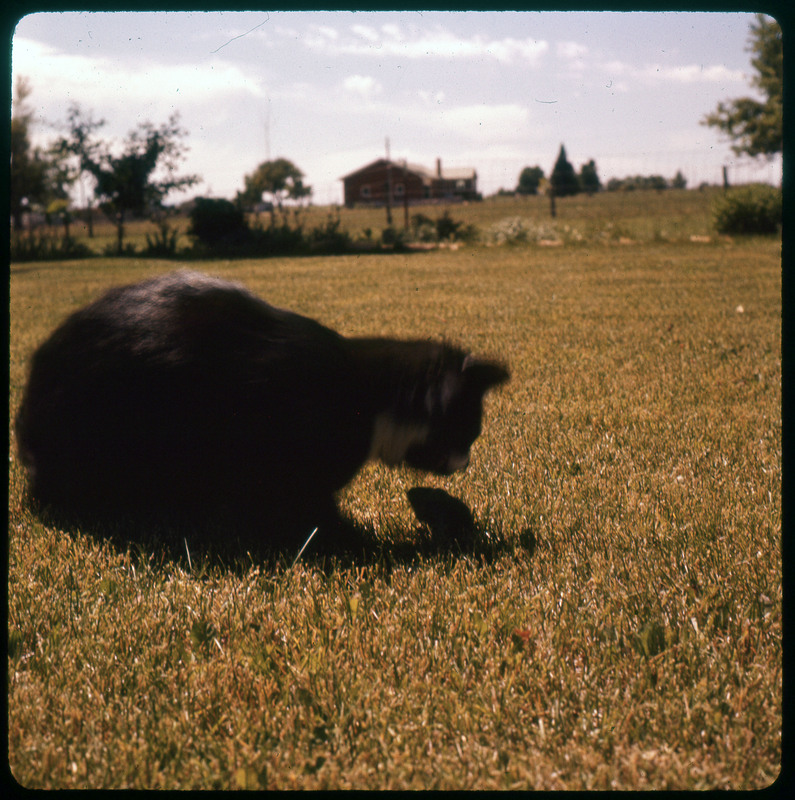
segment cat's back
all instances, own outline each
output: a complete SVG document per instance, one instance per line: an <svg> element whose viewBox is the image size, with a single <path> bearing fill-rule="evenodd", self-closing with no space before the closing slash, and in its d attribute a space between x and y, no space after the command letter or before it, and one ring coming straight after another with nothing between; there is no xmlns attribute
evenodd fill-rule
<svg viewBox="0 0 795 800"><path fill-rule="evenodd" d="M97 407L107 416L109 407L156 406L161 417L173 406L173 414L188 409L209 414L262 400L263 391L270 402L288 401L291 394L303 391L309 375L345 369L346 352L340 335L311 319L269 304L240 285L192 271L183 270L127 286L114 288L67 318L33 354L26 396L19 416L23 434L30 415L91 417ZM41 419L41 429L56 425L56 421Z"/></svg>
<svg viewBox="0 0 795 800"><path fill-rule="evenodd" d="M129 359L141 365L149 361L174 367L181 362L218 360L221 367L231 354L255 351L275 357L291 345L298 347L333 345L338 335L313 320L273 306L250 292L241 285L188 270L181 270L135 284L111 289L95 301L72 314L39 349L34 357L34 363L51 355L59 360L79 359L96 367ZM86 353L94 353L99 359L85 359Z"/></svg>

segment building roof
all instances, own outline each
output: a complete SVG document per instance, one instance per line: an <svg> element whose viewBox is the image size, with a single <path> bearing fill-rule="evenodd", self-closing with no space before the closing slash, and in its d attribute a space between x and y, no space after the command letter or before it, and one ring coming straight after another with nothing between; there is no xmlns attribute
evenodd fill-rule
<svg viewBox="0 0 795 800"><path fill-rule="evenodd" d="M397 171L403 171L405 162L397 161L388 161L384 158L380 158L340 178L343 181L380 166L386 167L389 163ZM472 168L457 168L449 169L442 166L441 175L442 180L460 180L472 179L476 177L476 170ZM419 176L425 181L435 180L439 177L436 170L418 164L405 163L405 169L410 172Z"/></svg>
<svg viewBox="0 0 795 800"><path fill-rule="evenodd" d="M449 168L442 167L442 179L446 180L450 180L473 179L476 175L476 170L473 168Z"/></svg>
<svg viewBox="0 0 795 800"><path fill-rule="evenodd" d="M404 164L391 161L391 162L384 158L379 158L372 162L351 172L346 175L341 177L340 180L345 180L356 176L361 173L366 172L378 167L385 167L391 163L391 167L402 169Z"/></svg>

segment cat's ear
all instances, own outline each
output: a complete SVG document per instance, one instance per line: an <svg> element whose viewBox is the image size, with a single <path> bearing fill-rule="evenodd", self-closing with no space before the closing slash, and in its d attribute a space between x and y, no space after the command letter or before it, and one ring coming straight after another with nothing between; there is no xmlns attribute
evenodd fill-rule
<svg viewBox="0 0 795 800"><path fill-rule="evenodd" d="M482 393L509 380L510 374L506 366L498 362L480 359L470 354L465 357L462 367L462 373L468 382L478 388Z"/></svg>

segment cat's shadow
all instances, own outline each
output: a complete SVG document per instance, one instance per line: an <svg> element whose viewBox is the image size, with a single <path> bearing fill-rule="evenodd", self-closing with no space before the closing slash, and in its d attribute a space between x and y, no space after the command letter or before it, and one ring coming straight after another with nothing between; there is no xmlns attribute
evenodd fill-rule
<svg viewBox="0 0 795 800"><path fill-rule="evenodd" d="M352 519L339 516L303 536L275 542L252 526L235 527L232 535L229 527L191 524L159 518L115 520L79 517L47 508L34 508L36 515L46 524L51 524L72 535L82 534L109 544L118 553L131 552L150 564L177 564L196 575L213 568L243 573L256 564L275 569L301 564L327 571L345 567L376 566L390 571L395 567L424 560L472 557L488 562L514 548L503 536L487 531L477 523L467 505L440 489L416 487L406 493L416 516L414 527L388 540L380 539L373 530ZM521 546L532 555L534 540Z"/></svg>

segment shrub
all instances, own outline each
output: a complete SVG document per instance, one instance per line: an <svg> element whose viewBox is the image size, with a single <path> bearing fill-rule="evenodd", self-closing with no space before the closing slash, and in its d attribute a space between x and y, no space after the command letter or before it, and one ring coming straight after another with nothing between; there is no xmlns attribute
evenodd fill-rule
<svg viewBox="0 0 795 800"><path fill-rule="evenodd" d="M713 221L717 232L731 234L757 234L776 233L782 221L782 190L766 184L751 184L730 190L716 199L713 204Z"/></svg>
<svg viewBox="0 0 795 800"><path fill-rule="evenodd" d="M251 237L251 231L248 226L243 212L231 202L224 199L208 198L197 198L194 206L190 213L191 223L189 234L206 247L214 250L232 248L246 243Z"/></svg>
<svg viewBox="0 0 795 800"><path fill-rule="evenodd" d="M251 241L246 250L247 255L264 257L282 255L292 255L302 252L305 248L305 239L303 230L301 226L291 227L285 216L280 224L272 224L266 227L255 226L251 234Z"/></svg>
<svg viewBox="0 0 795 800"><path fill-rule="evenodd" d="M417 212L411 216L411 225L412 237L415 241L424 242L436 242L438 239L437 225L431 218L421 212Z"/></svg>
<svg viewBox="0 0 795 800"><path fill-rule="evenodd" d="M399 249L403 248L405 241L405 236L403 232L390 225L382 231L381 240L383 246Z"/></svg>
<svg viewBox="0 0 795 800"><path fill-rule="evenodd" d="M347 231L340 229L341 222L338 213L336 217L330 214L326 222L314 228L309 235L309 245L313 251L327 253L346 253L350 248L352 240L350 235Z"/></svg>
<svg viewBox="0 0 795 800"><path fill-rule="evenodd" d="M456 221L450 215L449 211L445 210L442 215L435 220L420 212L413 214L411 221L411 237L414 241L425 242L433 242L471 240L476 239L477 229L471 225L467 225L462 221Z"/></svg>
<svg viewBox="0 0 795 800"><path fill-rule="evenodd" d="M147 232L146 237L147 244L146 255L150 256L170 258L176 256L177 252L177 241L179 236L179 232L176 228L172 228L165 219L157 221L158 233L151 235Z"/></svg>
<svg viewBox="0 0 795 800"><path fill-rule="evenodd" d="M64 260L90 257L94 254L88 247L69 236L55 236L42 233L32 232L26 233L20 233L12 235L10 243L10 260L15 262L45 260Z"/></svg>
<svg viewBox="0 0 795 800"><path fill-rule="evenodd" d="M440 241L449 240L453 241L460 236L460 230L463 226L463 222L453 220L448 211L446 209L440 218L436 219L436 225L437 235Z"/></svg>

